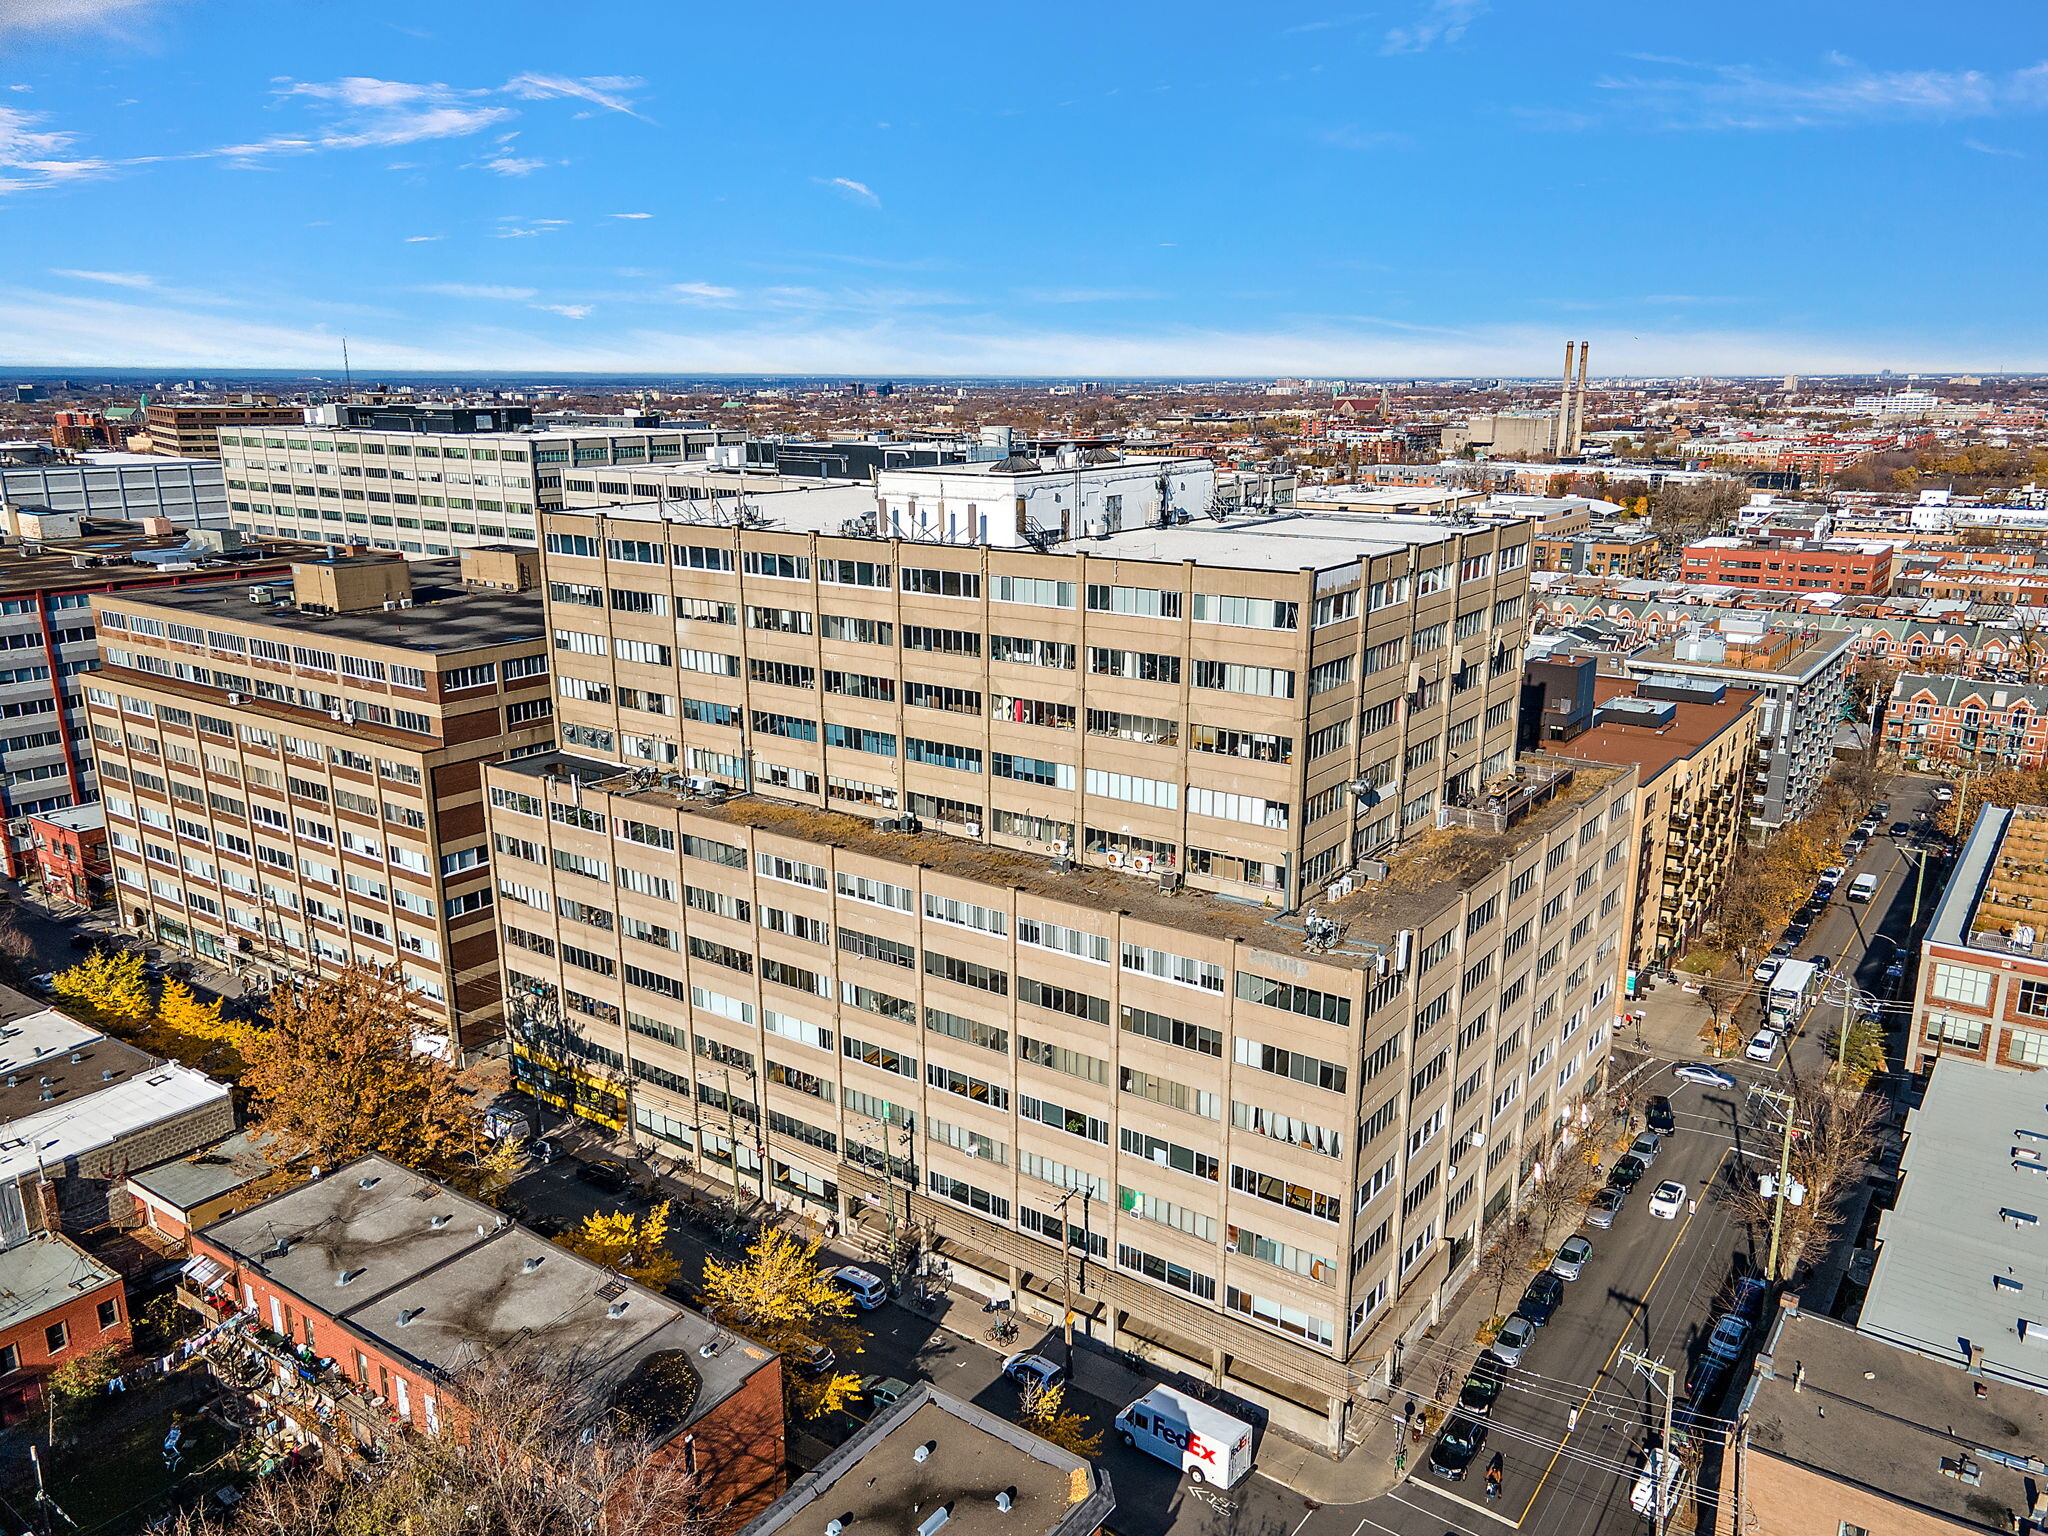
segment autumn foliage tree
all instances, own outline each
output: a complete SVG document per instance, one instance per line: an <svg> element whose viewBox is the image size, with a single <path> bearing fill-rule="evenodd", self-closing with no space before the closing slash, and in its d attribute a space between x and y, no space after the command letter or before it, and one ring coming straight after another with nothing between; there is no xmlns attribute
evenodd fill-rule
<svg viewBox="0 0 2048 1536"><path fill-rule="evenodd" d="M442 1055L420 1050L418 1040L432 1029L397 976L358 964L333 977L310 981L272 995L270 1028L251 1039L243 1086L250 1094L259 1129L278 1137L286 1152L327 1168L376 1153L469 1189L488 1153L479 1115L456 1084L453 1067Z"/></svg>
<svg viewBox="0 0 2048 1536"><path fill-rule="evenodd" d="M1789 1109L1796 1130L1789 1162L1790 1179L1805 1189L1799 1205L1783 1204L1778 1279L1788 1276L1802 1257L1812 1260L1822 1255L1843 1221L1845 1195L1862 1182L1878 1146L1878 1134L1887 1110L1875 1096L1814 1081L1793 1082ZM1774 1198L1761 1192L1757 1175L1776 1172L1776 1158L1764 1157L1745 1163L1742 1177L1722 1190L1722 1200L1749 1229L1759 1252L1767 1251L1774 1218L1779 1216Z"/></svg>
<svg viewBox="0 0 2048 1536"><path fill-rule="evenodd" d="M826 1349L843 1355L860 1347L861 1335L853 1323L851 1298L818 1261L819 1241L802 1242L778 1228L768 1227L751 1243L742 1262L733 1265L714 1258L706 1262L704 1289L708 1311L722 1322L777 1351L796 1365ZM860 1392L858 1376L835 1372L813 1380L797 1368L784 1371L785 1388L793 1411L810 1418L847 1406Z"/></svg>
<svg viewBox="0 0 2048 1536"><path fill-rule="evenodd" d="M671 1202L664 1201L638 1218L626 1212L590 1213L576 1229L555 1239L563 1247L653 1290L662 1291L679 1278L681 1263L667 1246Z"/></svg>
<svg viewBox="0 0 2048 1536"><path fill-rule="evenodd" d="M112 1020L135 1021L147 1017L153 1009L142 953L134 950L99 948L92 951L85 959L53 976L51 986L59 997L94 1016Z"/></svg>
<svg viewBox="0 0 2048 1536"><path fill-rule="evenodd" d="M1025 1386L1020 1403L1020 1420L1025 1427L1054 1445L1080 1456L1093 1456L1099 1452L1103 1438L1102 1432L1090 1430L1085 1416L1064 1407L1064 1384L1047 1386L1034 1383Z"/></svg>

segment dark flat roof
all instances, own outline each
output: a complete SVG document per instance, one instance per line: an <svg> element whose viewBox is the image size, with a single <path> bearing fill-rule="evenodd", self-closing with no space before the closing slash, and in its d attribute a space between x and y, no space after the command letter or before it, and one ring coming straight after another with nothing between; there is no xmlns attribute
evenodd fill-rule
<svg viewBox="0 0 2048 1536"><path fill-rule="evenodd" d="M435 653L480 649L540 639L545 633L544 603L539 589L513 593L499 588L467 585L460 580L460 559L411 561L413 606L387 609L380 607L328 615L305 614L289 603L261 604L249 601L245 584L114 594L112 599L122 607L138 606L174 612L190 620L223 620L272 628L311 640L338 640ZM288 600L290 583L266 582ZM332 561L335 551L322 546L319 562Z"/></svg>
<svg viewBox="0 0 2048 1536"><path fill-rule="evenodd" d="M1570 741L1542 743L1546 754L1614 764L1635 763L1640 783L1647 784L1679 760L1691 756L1740 721L1761 694L1758 689L1729 687L1722 703L1671 701L1676 711L1672 724L1662 729L1610 720L1601 722ZM1596 675L1594 683L1596 705L1635 694L1640 680Z"/></svg>
<svg viewBox="0 0 2048 1536"><path fill-rule="evenodd" d="M134 524L118 524L117 531L93 533L94 520L87 519L82 537L68 540L29 540L38 546L39 554L23 556L19 541L0 551L0 592L11 593L56 589L91 588L142 580L166 581L174 577L192 578L191 569L167 572L163 566L130 559L135 552L183 549L187 544L184 529L175 535L143 535L133 531ZM205 566L206 578L230 582L248 579L249 568L265 569L295 560L320 558L332 552L328 546L291 540L246 539L242 549L232 556L208 556L220 563ZM102 563L86 567L73 566L74 556L96 556Z"/></svg>

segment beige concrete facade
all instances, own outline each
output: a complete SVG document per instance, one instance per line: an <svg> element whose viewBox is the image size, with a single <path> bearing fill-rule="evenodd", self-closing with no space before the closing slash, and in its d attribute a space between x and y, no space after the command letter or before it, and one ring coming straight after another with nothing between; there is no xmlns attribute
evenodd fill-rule
<svg viewBox="0 0 2048 1536"><path fill-rule="evenodd" d="M1632 770L1513 757L1528 526L1315 516L1125 536L1037 552L653 522L621 510L549 516L545 558L564 752L487 771L516 1067L535 1092L824 1223L929 1223L955 1279L1049 1317L1067 1247L1085 1250L1075 1308L1094 1337L1228 1383L1293 1429L1337 1438L1401 1339L1422 1329L1604 1065L1622 958L1635 808Z"/></svg>
<svg viewBox="0 0 2048 1536"><path fill-rule="evenodd" d="M547 747L554 727L537 595L464 582L456 562L340 561L299 567L300 582L95 596L104 665L86 690L91 734L105 795L116 898L130 930L193 952L261 986L294 973L337 971L354 959L402 970L424 1010L470 1047L498 1033L501 1005L479 768L507 752Z"/></svg>

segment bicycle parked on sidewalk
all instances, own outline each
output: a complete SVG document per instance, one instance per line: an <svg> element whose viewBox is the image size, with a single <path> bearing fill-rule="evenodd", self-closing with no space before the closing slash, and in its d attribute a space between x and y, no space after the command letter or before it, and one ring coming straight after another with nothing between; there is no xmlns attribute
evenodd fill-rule
<svg viewBox="0 0 2048 1536"><path fill-rule="evenodd" d="M1019 1326L1013 1318L1003 1318L991 1326L984 1334L984 1341L1006 1345L1015 1342L1019 1335Z"/></svg>

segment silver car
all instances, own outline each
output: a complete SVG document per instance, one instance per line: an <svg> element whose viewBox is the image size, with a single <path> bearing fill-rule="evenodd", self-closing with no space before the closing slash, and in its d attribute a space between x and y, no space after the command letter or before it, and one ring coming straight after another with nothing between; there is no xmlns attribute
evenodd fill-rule
<svg viewBox="0 0 2048 1536"><path fill-rule="evenodd" d="M1549 1266L1550 1272L1563 1280L1570 1281L1579 1278L1594 1252L1593 1245L1585 1237L1575 1234L1565 1239L1560 1245Z"/></svg>
<svg viewBox="0 0 2048 1536"><path fill-rule="evenodd" d="M1493 1341L1487 1347L1487 1352L1509 1367L1519 1365L1536 1332L1536 1326L1519 1314L1508 1318Z"/></svg>

